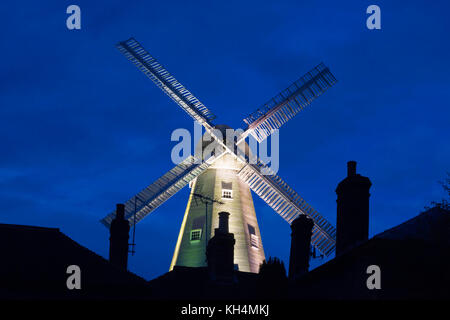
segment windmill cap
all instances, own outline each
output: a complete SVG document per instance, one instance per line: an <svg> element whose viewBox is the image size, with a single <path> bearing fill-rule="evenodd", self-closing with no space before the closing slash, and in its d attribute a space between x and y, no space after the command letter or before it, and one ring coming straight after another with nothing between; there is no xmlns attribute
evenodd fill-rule
<svg viewBox="0 0 450 320"><path fill-rule="evenodd" d="M227 132L233 134L232 138L236 141L237 137L235 135L236 130L229 126L224 124L218 124L220 125L215 125L213 129L217 130L221 133L223 143L226 144L231 147L233 142L231 141L227 144ZM205 132L201 140L197 144L195 148L197 154L202 154L205 149L215 140L211 137L209 132ZM251 157L252 153L247 143L244 141L239 144L239 148L244 152L247 157Z"/></svg>

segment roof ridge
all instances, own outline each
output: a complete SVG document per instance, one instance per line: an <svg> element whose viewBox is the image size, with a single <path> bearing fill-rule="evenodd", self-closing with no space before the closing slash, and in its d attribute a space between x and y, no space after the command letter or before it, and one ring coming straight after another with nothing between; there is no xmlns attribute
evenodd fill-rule
<svg viewBox="0 0 450 320"><path fill-rule="evenodd" d="M0 228L10 228L27 230L46 231L60 232L60 228L50 227L34 226L30 225L26 225L10 224L0 223Z"/></svg>
<svg viewBox="0 0 450 320"><path fill-rule="evenodd" d="M439 215L449 211L445 209L437 207L433 207L425 211L420 212L419 214L397 225L383 231L379 233L372 237L373 238L381 238L388 235L397 230L408 225L409 224L420 221L421 218L429 219L426 221L430 224L432 223L431 219L435 218Z"/></svg>

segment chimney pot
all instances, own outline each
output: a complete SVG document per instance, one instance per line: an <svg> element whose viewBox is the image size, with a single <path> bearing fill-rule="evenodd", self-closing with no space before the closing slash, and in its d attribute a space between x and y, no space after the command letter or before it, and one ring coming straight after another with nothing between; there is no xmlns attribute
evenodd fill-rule
<svg viewBox="0 0 450 320"><path fill-rule="evenodd" d="M356 174L356 168L357 162L355 161L348 161L347 164L347 175L348 177L355 176Z"/></svg>
<svg viewBox="0 0 450 320"><path fill-rule="evenodd" d="M112 221L110 227L110 244L109 259L112 264L123 270L127 270L128 250L128 246L129 234L130 226L128 221L124 218L125 212L125 208L124 204L116 204L116 216Z"/></svg>
<svg viewBox="0 0 450 320"><path fill-rule="evenodd" d="M116 218L121 220L124 219L125 215L125 208L124 204L116 204Z"/></svg>
<svg viewBox="0 0 450 320"><path fill-rule="evenodd" d="M219 214L218 212L219 218L219 228L218 228L220 232L225 234L229 232L229 215L231 215L227 212L220 212Z"/></svg>

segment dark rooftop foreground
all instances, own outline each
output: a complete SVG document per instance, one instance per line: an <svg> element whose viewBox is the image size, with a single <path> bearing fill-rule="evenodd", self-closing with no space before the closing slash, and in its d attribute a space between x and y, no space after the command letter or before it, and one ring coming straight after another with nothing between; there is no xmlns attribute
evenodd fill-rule
<svg viewBox="0 0 450 320"><path fill-rule="evenodd" d="M293 285L289 294L291 298L311 299L450 299L450 211L435 207L411 219L374 237L366 242L339 256L307 274ZM366 283L369 276L366 271L369 265L376 265L380 267L381 273L381 290L368 290Z"/></svg>
<svg viewBox="0 0 450 320"><path fill-rule="evenodd" d="M357 246L294 281L289 281L275 272L266 275L236 272L233 282L227 285L214 285L208 278L207 268L195 268L179 267L148 283L154 292L158 292L158 297L164 299L275 299L290 300L294 299L319 300L323 299L332 300L362 299L366 300L427 299L450 299L450 211L439 208L433 208L398 226L388 230ZM367 268L371 265L378 265L381 271L381 290L369 290L366 284L368 277Z"/></svg>
<svg viewBox="0 0 450 320"><path fill-rule="evenodd" d="M116 268L103 258L74 241L55 228L47 228L17 225L0 224L0 251L2 257L0 267L0 298L39 299L82 299L138 297L147 289L145 280L129 272L124 272ZM81 270L81 290L68 290L66 284L67 278L71 275L66 273L69 265L78 265Z"/></svg>
<svg viewBox="0 0 450 320"><path fill-rule="evenodd" d="M172 271L148 282L130 272L121 270L106 260L72 240L57 229L14 225L0 224L0 240L2 256L0 267L0 298L15 299L167 299L185 300L206 299L218 300L223 299L280 299L284 300L305 299L450 299L450 211L439 208L433 208L408 221L350 249L327 263L295 280L288 281L283 269L269 268L263 273L257 274L234 271L231 282L223 283L211 280L207 268L177 267ZM69 265L78 265L81 269L81 290L68 290L66 284L68 276L66 270ZM368 275L366 271L369 265L378 265L381 270L381 290L369 290L366 285Z"/></svg>

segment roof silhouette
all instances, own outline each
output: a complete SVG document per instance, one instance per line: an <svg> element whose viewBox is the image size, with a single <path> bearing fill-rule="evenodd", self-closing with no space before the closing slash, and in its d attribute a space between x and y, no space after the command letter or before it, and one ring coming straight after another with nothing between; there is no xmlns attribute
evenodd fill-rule
<svg viewBox="0 0 450 320"><path fill-rule="evenodd" d="M136 275L116 268L105 259L77 243L55 228L0 224L0 249L2 261L0 265L0 298L17 299L140 299L258 299L262 298L290 300L295 299L417 299L448 298L450 283L450 247L449 242L450 212L441 208L433 208L352 248L295 281L290 282L282 275L269 272L264 275L235 271L233 282L226 284L219 284L209 279L207 268L197 268L179 267L148 282ZM69 265L78 265L81 269L81 290L67 290L66 283L68 276L66 270ZM369 265L380 266L382 290L369 290L365 283L369 276L366 271Z"/></svg>
<svg viewBox="0 0 450 320"><path fill-rule="evenodd" d="M429 243L440 245L445 245L450 246L450 214L445 210L438 207L434 207L426 211L411 219L406 221L399 225L385 231L375 236L374 238L379 238L395 240L419 239Z"/></svg>
<svg viewBox="0 0 450 320"><path fill-rule="evenodd" d="M0 297L18 298L95 298L124 296L138 294L138 290L142 290L147 285L145 280L129 272L124 272L116 268L105 259L74 241L55 228L50 228L4 224L0 224L0 249L2 261L0 265ZM66 285L66 281L69 276L66 272L68 265L78 265L81 270L81 290L69 290Z"/></svg>

